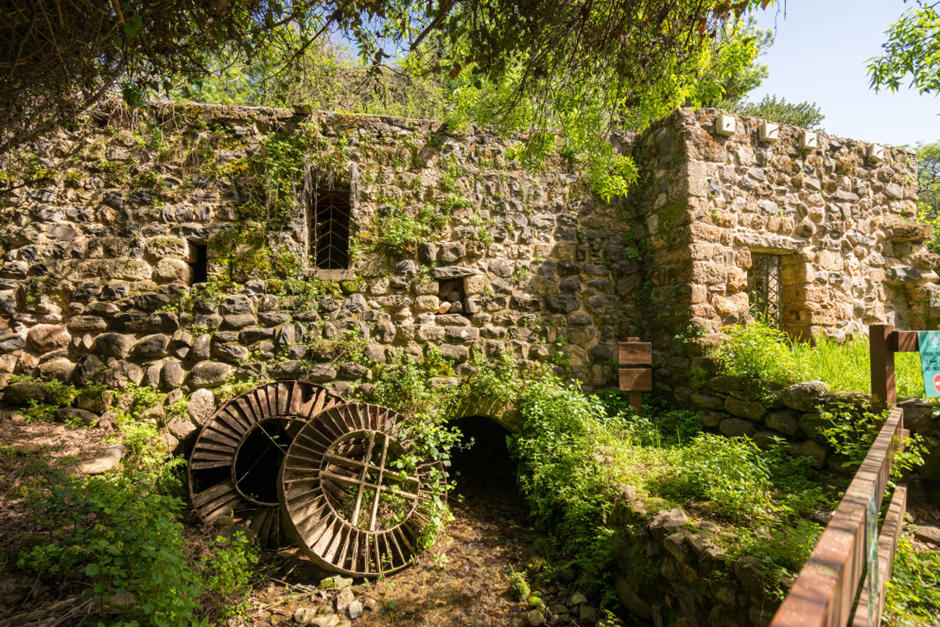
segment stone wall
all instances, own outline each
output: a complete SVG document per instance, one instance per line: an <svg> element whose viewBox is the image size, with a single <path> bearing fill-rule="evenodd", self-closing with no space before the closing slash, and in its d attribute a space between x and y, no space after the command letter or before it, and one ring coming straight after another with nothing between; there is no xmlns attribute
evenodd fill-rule
<svg viewBox="0 0 940 627"><path fill-rule="evenodd" d="M212 387L231 377L300 378L339 384L368 378L366 367L344 361L336 344L348 329L357 328L365 338L364 358L382 363L393 350L421 357L432 345L456 363L456 375L463 373L472 347L491 357L506 350L522 360L546 360L552 342L567 337L573 372L591 388L614 384L613 354L619 336L635 335L640 330L621 314L634 301L642 266L627 257L627 246L637 246L622 205L599 203L559 158L542 173L526 171L506 155L513 140L492 137L472 127L465 133L452 132L441 122L247 108L159 106L143 120L117 107L93 113L82 126L36 141L33 164L54 178L15 190L6 200L0 314L5 331L0 340L0 383L17 374L121 387L128 381L165 390ZM245 233L247 224L264 226L264 212L245 218L245 207L265 206L250 165L274 150L264 140L295 137L306 154L286 176L298 200L283 228L251 239L225 240L225 233ZM348 269L315 270L308 257L311 197L331 189L350 193L353 262ZM426 210L450 216L425 234L426 242L395 255L379 247L384 216L399 215L419 221ZM208 245L210 282L192 285L201 246ZM305 280L319 290L315 296L300 294L290 278ZM275 266L291 254L301 267L278 274Z"/></svg>
<svg viewBox="0 0 940 627"><path fill-rule="evenodd" d="M419 356L436 346L464 374L473 348L490 357L506 351L523 360L546 360L561 339L575 375L591 390L615 385L615 343L635 335L653 341L656 388L686 404L708 363L676 336L696 326L708 333L748 318L748 276L753 252L781 255L784 327L795 335L857 333L869 322L890 320L899 326L924 327L933 319L937 259L921 246L930 230L914 224L915 172L912 153L888 148L880 165L866 159L866 144L819 134L819 149L799 150L796 129L783 126L776 144L758 142L754 119L740 118L735 136L714 133L715 111L680 110L640 137L615 137L622 150L633 152L641 179L631 198L600 202L559 155L541 172L526 171L511 155L515 139L495 137L476 127L457 134L441 122L265 109L161 104L145 115L113 106L93 113L81 124L40 140L13 165L38 181L4 197L2 231L5 258L0 275L0 386L14 374L120 386L127 381L165 389L211 387L230 377L310 378L339 385L369 377L366 366L345 361L339 341L354 327L367 339L362 351L369 362L382 362L393 351ZM318 197L329 191L348 195L353 262L348 267L316 270L309 256ZM192 284L207 246L209 282ZM390 248L386 239L398 230L419 230Z"/></svg>
<svg viewBox="0 0 940 627"><path fill-rule="evenodd" d="M617 597L631 615L659 627L671 625L678 627L766 627L781 603L780 592L788 590L794 581L769 571L761 559L751 556L734 557L727 547L732 547L740 540L712 522L692 518L680 508L660 511L650 519L649 511L662 508L662 503L654 497L639 498L626 488L613 516L625 521L624 529L613 537L613 581Z"/></svg>
<svg viewBox="0 0 940 627"><path fill-rule="evenodd" d="M685 403L696 379L709 372L711 365L701 358L705 346L721 340L717 334L723 326L748 321L753 303L748 281L755 253L779 257L781 325L793 337L804 338L823 333L839 339L866 332L868 323L889 322L900 328L932 328L940 314L936 268L940 259L922 244L931 237L931 227L916 224L916 163L911 151L885 148L880 162L867 157L870 144L817 133L818 149L800 149L801 129L781 125L776 142L759 141L759 119L740 117L734 135L722 136L715 131L716 110L680 110L635 140L634 154L644 173L634 206L648 233L646 281L637 301L646 339L653 341L656 388ZM700 334L709 336L703 341L684 341Z"/></svg>
<svg viewBox="0 0 940 627"><path fill-rule="evenodd" d="M698 380L696 390L688 399L689 406L696 411L704 426L728 436L748 436L761 448L769 448L781 440L793 455L811 458L813 465L850 477L858 470L858 465L845 465L846 459L835 453L822 432L831 426L820 412L847 412L856 417L871 409L871 395L831 391L826 384L816 381L798 383L782 389L771 383L724 375L716 375ZM897 404L904 408L904 426L910 433L924 437L923 464L916 468L920 478L912 484L930 500L940 505L940 448L936 444L940 435L940 417L934 413L934 405L918 399L903 399Z"/></svg>

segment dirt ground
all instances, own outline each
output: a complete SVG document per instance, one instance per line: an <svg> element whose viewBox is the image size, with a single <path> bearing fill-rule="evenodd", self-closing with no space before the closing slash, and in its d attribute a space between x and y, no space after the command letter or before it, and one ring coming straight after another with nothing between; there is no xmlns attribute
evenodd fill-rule
<svg viewBox="0 0 940 627"><path fill-rule="evenodd" d="M350 590L363 607L363 615L351 622L358 627L412 627L438 625L475 627L522 625L529 605L510 596L510 573L541 566L533 546L533 529L500 433L483 433L473 453L457 454L458 488L449 496L453 516L435 546L402 571L378 580L355 579ZM19 489L36 464L48 466L60 460L73 470L101 459L109 445L101 442L111 431L103 428L74 428L52 423L26 423L11 410L0 408L0 603L0 627L51 627L94 624L92 604L82 597L87 584L76 576L53 585L34 575L21 573L14 565L21 546L41 532ZM318 592L316 588L322 578L330 575L316 569L296 548L263 555L258 569L270 575L256 584L250 603L254 609L246 618L231 621L233 625L297 625L293 618L298 609L307 608L326 624L341 621L335 611L337 591ZM595 621L579 620L579 606L574 606L569 615L551 614L551 605L560 610L577 590L577 581L553 583L541 589L549 622L570 625L593 625ZM195 525L195 516L187 516L186 536L195 541L213 536L213 531ZM583 605L594 608L594 599Z"/></svg>
<svg viewBox="0 0 940 627"><path fill-rule="evenodd" d="M268 574L257 581L250 603L252 610L247 617L232 620L232 627L297 625L302 617L321 627L349 626L346 607L353 600L362 605L362 615L351 622L354 627L426 627L434 626L479 627L524 625L530 606L510 595L511 573L526 570L531 573L545 565L533 548L535 534L528 510L516 486L515 474L499 432L484 429L476 434L478 445L469 451L456 452L453 470L460 472L450 503L453 516L435 546L402 571L377 580L355 579L346 591L317 591L321 579L330 575L317 569L295 549L265 554L257 570ZM39 534L39 528L19 489L35 464L49 465L59 459L74 469L101 459L109 445L102 442L109 432L106 428L73 428L51 423L28 424L11 411L0 407L0 627L52 627L94 624L92 604L81 596L88 584L75 575L53 585L37 576L17 571L15 564L19 548ZM539 589L545 605L543 612L548 625L595 626L597 599L576 600L581 591L573 573L554 579ZM908 509L915 524L940 526L940 509L927 504L914 487ZM187 516L186 537L198 545L216 533L195 524L195 516ZM924 550L938 548L918 540L914 547ZM336 614L338 594L345 600ZM604 624L623 625L618 619Z"/></svg>

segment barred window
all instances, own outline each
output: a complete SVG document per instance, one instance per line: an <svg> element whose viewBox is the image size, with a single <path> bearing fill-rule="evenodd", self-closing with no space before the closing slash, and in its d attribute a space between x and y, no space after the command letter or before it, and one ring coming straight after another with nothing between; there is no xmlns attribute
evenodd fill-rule
<svg viewBox="0 0 940 627"><path fill-rule="evenodd" d="M756 317L761 318L770 326L782 328L782 316L781 295L782 291L781 272L781 256L772 254L751 253L752 264L748 274L748 289L750 300L751 313Z"/></svg>
<svg viewBox="0 0 940 627"><path fill-rule="evenodd" d="M310 245L309 253L314 262L314 267L318 269L347 269L349 265L350 215L350 192L332 191L319 194L314 198L314 202L308 213L309 217L308 229Z"/></svg>

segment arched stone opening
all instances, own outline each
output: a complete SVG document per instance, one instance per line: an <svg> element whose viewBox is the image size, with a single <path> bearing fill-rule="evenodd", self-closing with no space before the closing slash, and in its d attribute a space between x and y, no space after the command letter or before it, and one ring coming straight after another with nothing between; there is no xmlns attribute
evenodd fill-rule
<svg viewBox="0 0 940 627"><path fill-rule="evenodd" d="M458 497L470 498L495 491L509 492L518 497L518 489L516 479L517 464L510 456L507 437L512 435L511 431L501 424L488 416L473 415L458 419L455 423L462 433L465 444L473 440L472 445L454 449L449 470L451 479L457 483L456 493Z"/></svg>

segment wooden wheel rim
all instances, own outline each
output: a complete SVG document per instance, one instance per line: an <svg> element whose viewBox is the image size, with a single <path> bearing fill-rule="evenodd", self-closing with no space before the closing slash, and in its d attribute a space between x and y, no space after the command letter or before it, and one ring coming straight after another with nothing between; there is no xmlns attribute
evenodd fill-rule
<svg viewBox="0 0 940 627"><path fill-rule="evenodd" d="M299 430L299 425L314 418L322 412L343 402L340 396L328 388L308 382L286 381L259 386L223 404L201 430L196 440L188 468L190 498L197 515L206 523L213 523L230 512L254 532L262 546L266 548L279 548L289 543L289 537L283 531L279 504L252 498L240 489L235 475L236 461L246 442L259 425L281 423L294 431ZM278 467L269 489L276 490Z"/></svg>
<svg viewBox="0 0 940 627"><path fill-rule="evenodd" d="M435 481L442 481L443 473L438 462L420 464L404 479L390 477L397 472L389 469L388 451L396 447L407 453L411 443L403 439L398 414L384 407L362 403L346 403L322 412L317 419L304 425L291 444L285 457L278 486L283 518L287 528L304 554L322 568L354 576L373 576L398 570L407 566L418 552L418 540L430 520L429 506L433 498L432 488ZM380 530L376 517L380 494L398 490L412 503L398 522ZM352 518L336 506L339 484L345 484L355 495ZM367 453L357 457L336 454L357 448L353 441L361 442ZM366 529L359 526L357 514L361 509L368 512ZM387 486L386 482L414 486L412 493ZM371 509L362 495L370 487L373 491ZM369 481L369 473L375 473L377 479ZM369 463L377 458L378 464Z"/></svg>

